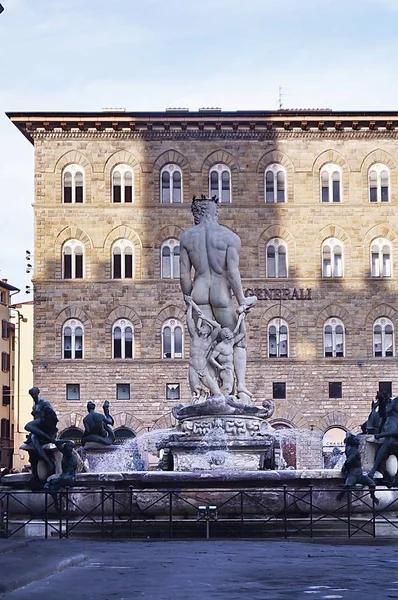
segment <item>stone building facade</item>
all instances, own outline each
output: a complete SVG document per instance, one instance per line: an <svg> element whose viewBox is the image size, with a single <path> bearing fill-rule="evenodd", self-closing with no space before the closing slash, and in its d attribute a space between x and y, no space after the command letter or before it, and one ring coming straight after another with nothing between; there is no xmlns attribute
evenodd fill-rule
<svg viewBox="0 0 398 600"><path fill-rule="evenodd" d="M184 306L178 279L178 239L192 223L190 208L192 195L215 193L220 196L220 223L236 232L242 240L241 269L245 291L260 298L248 317L248 384L256 403L274 397L276 409L271 421L278 426L313 431L297 449L297 466L318 466L322 460L319 440L332 429L357 431L369 412L370 402L379 388L397 393L398 269L398 152L397 139L398 113L354 113L323 111L232 112L171 110L159 113L12 113L8 115L35 147L35 257L34 378L43 395L54 403L60 416L60 432L81 427L87 401L110 401L117 430L137 433L170 425L172 404L191 401L188 380L189 337L185 329Z"/></svg>
<svg viewBox="0 0 398 600"><path fill-rule="evenodd" d="M15 430L15 401L14 397L15 389L15 327L10 318L10 302L12 296L21 290L9 284L6 278L0 281L0 315L1 325L0 348L1 357L0 380L1 397L0 408L0 468L13 468L13 462L14 444Z"/></svg>

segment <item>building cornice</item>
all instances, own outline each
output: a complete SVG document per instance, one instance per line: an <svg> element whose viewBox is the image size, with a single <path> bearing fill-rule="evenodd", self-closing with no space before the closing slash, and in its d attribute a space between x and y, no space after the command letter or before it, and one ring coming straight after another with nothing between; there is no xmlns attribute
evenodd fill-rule
<svg viewBox="0 0 398 600"><path fill-rule="evenodd" d="M80 138L111 139L109 138L150 140L157 139L267 139L299 137L336 137L372 137L376 138L395 137L398 130L398 112L394 111L380 112L313 110L250 111L224 112L214 109L195 112L173 110L162 112L142 112L106 111L95 113L6 113L9 118L31 143L41 139Z"/></svg>

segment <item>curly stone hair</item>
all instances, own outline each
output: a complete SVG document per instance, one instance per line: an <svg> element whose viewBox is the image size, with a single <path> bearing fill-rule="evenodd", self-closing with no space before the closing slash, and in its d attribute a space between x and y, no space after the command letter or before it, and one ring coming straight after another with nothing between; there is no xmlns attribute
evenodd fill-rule
<svg viewBox="0 0 398 600"><path fill-rule="evenodd" d="M195 224L198 224L207 216L217 220L219 215L218 208L218 199L215 195L211 198L207 198L203 195L199 198L193 196L191 207L191 211L193 215Z"/></svg>

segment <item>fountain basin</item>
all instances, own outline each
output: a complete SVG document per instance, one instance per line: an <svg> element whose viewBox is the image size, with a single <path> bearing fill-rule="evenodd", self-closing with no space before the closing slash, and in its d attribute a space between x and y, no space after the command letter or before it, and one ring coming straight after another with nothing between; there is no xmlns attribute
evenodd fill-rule
<svg viewBox="0 0 398 600"><path fill-rule="evenodd" d="M139 519L166 518L172 510L173 517L186 518L195 516L200 505L217 505L220 516L237 516L243 509L246 516L260 517L269 514L281 514L286 513L298 515L332 513L338 515L367 513L373 511L373 504L367 488L357 488L353 490L349 506L346 493L341 500L337 500L337 494L341 491L344 480L340 471L330 470L287 470L275 471L238 471L234 470L185 472L166 472L82 473L76 475L76 485L68 490L67 513L70 518L79 518L85 515L97 516L104 515L132 516ZM7 501L9 518L37 515L56 515L51 496L42 492L29 491L30 474L5 475L0 482L0 501L3 505ZM381 487L375 491L381 503L374 508L378 511L398 511L398 490ZM65 513L66 511L65 495L62 500Z"/></svg>

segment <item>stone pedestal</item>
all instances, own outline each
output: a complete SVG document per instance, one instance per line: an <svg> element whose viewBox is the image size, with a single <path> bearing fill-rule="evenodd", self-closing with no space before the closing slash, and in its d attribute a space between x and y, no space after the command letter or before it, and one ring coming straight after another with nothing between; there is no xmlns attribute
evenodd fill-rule
<svg viewBox="0 0 398 600"><path fill-rule="evenodd" d="M218 470L238 470L253 471L265 469L280 468L281 464L280 446L273 434L273 430L265 420L256 416L240 415L210 415L208 416L198 416L182 419L177 429L185 435L178 441L169 441L163 446L167 459L167 469L177 471Z"/></svg>
<svg viewBox="0 0 398 600"><path fill-rule="evenodd" d="M107 471L116 472L121 469L120 462L117 457L116 453L121 450L118 446L101 444L94 442L87 442L84 446L79 449L79 453L85 467L88 472L102 472Z"/></svg>

